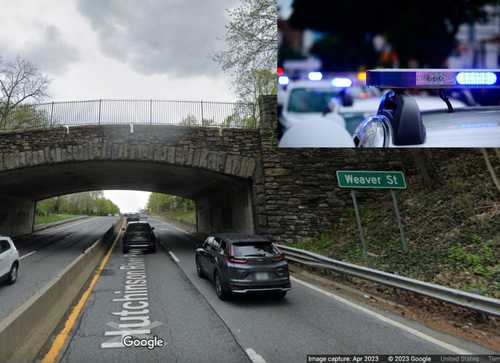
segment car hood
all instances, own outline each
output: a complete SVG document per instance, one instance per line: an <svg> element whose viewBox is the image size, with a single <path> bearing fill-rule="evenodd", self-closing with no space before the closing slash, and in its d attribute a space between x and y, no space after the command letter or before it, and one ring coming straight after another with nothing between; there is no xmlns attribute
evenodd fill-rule
<svg viewBox="0 0 500 363"><path fill-rule="evenodd" d="M336 113L331 112L325 115L322 113L295 113L285 112L282 117L282 122L287 129L297 124L305 122L308 123L313 123L326 121L334 123L341 127L345 128L345 122L343 117Z"/></svg>
<svg viewBox="0 0 500 363"><path fill-rule="evenodd" d="M456 112L452 114L445 113L435 114L430 113L423 115L423 121L427 131L427 138L424 147L500 147L500 111L485 110L477 112Z"/></svg>
<svg viewBox="0 0 500 363"><path fill-rule="evenodd" d="M340 126L336 123L323 119L324 120L319 120L312 126L308 125L308 123L299 123L285 132L278 147L283 148L322 148L337 147L352 148L355 146L352 138L345 128Z"/></svg>

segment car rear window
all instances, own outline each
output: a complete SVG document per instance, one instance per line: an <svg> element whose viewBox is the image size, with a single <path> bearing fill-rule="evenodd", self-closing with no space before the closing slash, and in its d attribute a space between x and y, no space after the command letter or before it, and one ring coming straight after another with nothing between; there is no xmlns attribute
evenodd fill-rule
<svg viewBox="0 0 500 363"><path fill-rule="evenodd" d="M271 242L241 242L237 243L232 243L233 256L273 256L278 254L278 251L274 247Z"/></svg>
<svg viewBox="0 0 500 363"><path fill-rule="evenodd" d="M144 224L132 224L127 227L127 232L148 232L150 228L148 225Z"/></svg>

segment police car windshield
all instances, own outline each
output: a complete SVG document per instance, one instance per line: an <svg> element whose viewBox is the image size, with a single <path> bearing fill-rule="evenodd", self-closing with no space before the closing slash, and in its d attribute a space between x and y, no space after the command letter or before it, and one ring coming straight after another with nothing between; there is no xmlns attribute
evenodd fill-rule
<svg viewBox="0 0 500 363"><path fill-rule="evenodd" d="M287 108L289 112L302 113L321 113L327 108L331 99L339 96L340 90L330 89L314 89L298 88L291 91Z"/></svg>

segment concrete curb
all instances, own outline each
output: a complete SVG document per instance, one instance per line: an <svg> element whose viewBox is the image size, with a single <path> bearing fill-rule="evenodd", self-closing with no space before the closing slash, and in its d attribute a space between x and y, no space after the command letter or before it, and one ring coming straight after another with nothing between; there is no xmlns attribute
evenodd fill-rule
<svg viewBox="0 0 500 363"><path fill-rule="evenodd" d="M34 361L40 350L48 340L52 333L80 293L82 289L95 270L105 253L107 248L99 239L89 248L62 271L50 282L7 317L0 324L0 356L3 362L30 362ZM113 227L116 238L118 237L122 222L118 221Z"/></svg>
<svg viewBox="0 0 500 363"><path fill-rule="evenodd" d="M71 222L77 221L83 219L90 218L90 216L80 216L60 221L56 222L49 223L37 225L36 224L33 228L33 232L37 232L43 230L60 225Z"/></svg>

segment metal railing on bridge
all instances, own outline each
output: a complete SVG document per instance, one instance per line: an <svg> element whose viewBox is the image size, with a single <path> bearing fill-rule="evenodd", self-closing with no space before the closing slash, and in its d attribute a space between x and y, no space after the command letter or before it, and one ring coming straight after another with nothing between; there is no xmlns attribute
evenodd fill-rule
<svg viewBox="0 0 500 363"><path fill-rule="evenodd" d="M246 128L259 128L256 104L246 103L238 103L195 101L138 100L91 100L82 101L54 102L19 106L10 113L7 119L0 120L0 130L10 130L46 127L86 125L105 125L128 124L157 125L175 125L189 127Z"/></svg>

